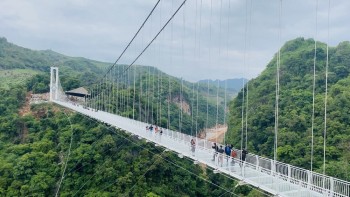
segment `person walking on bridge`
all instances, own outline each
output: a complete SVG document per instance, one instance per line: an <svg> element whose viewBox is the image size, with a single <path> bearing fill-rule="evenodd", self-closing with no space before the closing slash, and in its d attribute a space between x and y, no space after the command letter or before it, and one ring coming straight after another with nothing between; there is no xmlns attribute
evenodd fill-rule
<svg viewBox="0 0 350 197"><path fill-rule="evenodd" d="M224 150L222 145L220 145L220 147L218 151L219 155L218 160L218 165L220 165L220 163L222 168L223 164L223 158Z"/></svg>
<svg viewBox="0 0 350 197"><path fill-rule="evenodd" d="M161 141L161 137L163 133L163 131L162 127L159 128L160 132L159 130L159 136L158 134L159 138L160 143Z"/></svg>
<svg viewBox="0 0 350 197"><path fill-rule="evenodd" d="M196 144L194 139L191 139L191 146L192 156L195 156L195 150Z"/></svg>
<svg viewBox="0 0 350 197"><path fill-rule="evenodd" d="M218 148L218 147L215 142L214 142L212 146L213 152L214 150L213 157L212 161L215 161L215 158L217 154Z"/></svg>
<svg viewBox="0 0 350 197"><path fill-rule="evenodd" d="M150 138L152 136L153 126L154 125L150 125L149 128L149 134L148 134Z"/></svg>
<svg viewBox="0 0 350 197"><path fill-rule="evenodd" d="M231 163L232 163L234 167L235 165L235 159L237 158L237 154L236 149L235 151L232 147L231 151L231 155L232 159Z"/></svg>
<svg viewBox="0 0 350 197"><path fill-rule="evenodd" d="M228 166L228 160L231 154L231 148L229 144L226 144L225 149L227 163Z"/></svg>
<svg viewBox="0 0 350 197"><path fill-rule="evenodd" d="M154 132L153 131L153 125L150 125L149 128L150 133Z"/></svg>
<svg viewBox="0 0 350 197"><path fill-rule="evenodd" d="M241 152L240 159L241 157L241 161L240 166L242 166L246 159L246 154L247 156L248 152L246 149L243 149Z"/></svg>
<svg viewBox="0 0 350 197"><path fill-rule="evenodd" d="M242 155L242 161L245 161L246 160L246 156L248 153L249 152L245 149L243 149L242 152L241 157Z"/></svg>

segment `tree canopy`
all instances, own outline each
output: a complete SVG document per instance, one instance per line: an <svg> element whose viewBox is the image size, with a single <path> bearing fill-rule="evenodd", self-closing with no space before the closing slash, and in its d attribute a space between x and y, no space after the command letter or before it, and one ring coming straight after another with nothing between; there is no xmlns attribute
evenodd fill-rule
<svg viewBox="0 0 350 197"><path fill-rule="evenodd" d="M278 137L278 147L277 152L278 160L284 162L307 169L311 168L311 157L313 82L314 48L314 39L297 38L286 43L281 49L280 84L279 92ZM247 129L247 138L249 151L269 157L273 156L275 126L276 74L276 64L277 60L275 56L260 75L256 78L249 81L247 85L230 104L230 122L227 140L234 142L235 146L240 147L242 130L245 138L245 130ZM350 83L350 42L342 42L338 46L329 48L328 92L327 101L327 115L326 128L327 132L326 143L326 174L345 180L350 181L350 156L349 152L350 136L350 115L349 111L350 103L348 90ZM323 141L325 122L325 90L326 44L317 42L316 60L314 138L313 169L321 173L323 165ZM243 127L242 126L242 107L244 112ZM248 109L247 106L247 95L248 97Z"/></svg>
<svg viewBox="0 0 350 197"><path fill-rule="evenodd" d="M192 161L178 158L176 154L169 152L164 152L164 148L158 147L101 123L53 104L48 103L31 105L31 113L23 116L18 113L25 101L26 87L13 87L9 90L0 89L2 97L0 103L0 196L53 196L56 192L67 161L67 166L61 186L59 196L156 196L231 196L229 191L233 189L237 182L218 174L213 174L212 170L204 166L194 165ZM249 186L238 186L235 190L236 194L255 196L265 196ZM70 145L72 139L71 150L68 161L68 150Z"/></svg>

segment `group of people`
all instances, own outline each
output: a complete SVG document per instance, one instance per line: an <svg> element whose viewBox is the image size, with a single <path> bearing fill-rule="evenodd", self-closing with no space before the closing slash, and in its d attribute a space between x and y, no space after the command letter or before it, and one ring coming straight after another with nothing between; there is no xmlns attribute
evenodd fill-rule
<svg viewBox="0 0 350 197"><path fill-rule="evenodd" d="M157 126L153 127L153 125L149 125L151 126L146 126L146 131L148 131L152 133L154 128L155 134L157 134L159 133L161 136L163 133L163 129L162 128Z"/></svg>
<svg viewBox="0 0 350 197"><path fill-rule="evenodd" d="M226 144L226 146L220 145L219 146L214 142L212 146L212 149L214 149L214 152L212 161L215 161L216 156L218 159L218 165L219 165L223 166L224 154L225 156L227 164L232 156L231 164L235 165L235 159L237 159L241 160L240 165L246 160L246 156L249 152L245 149L241 150L243 151L238 151L238 152L234 149L232 144ZM154 129L154 134L158 134L159 132L160 137L163 133L163 129L162 128L155 125L149 125L151 126L146 126L146 131L151 133L152 135L152 133ZM194 139L191 139L190 144L191 151L193 156L195 156L196 142ZM240 155L238 158L238 153L240 153Z"/></svg>
<svg viewBox="0 0 350 197"><path fill-rule="evenodd" d="M235 165L235 160L237 157L237 152L234 148L233 150L233 145L226 144L226 145L223 149L223 145L218 146L215 142L214 142L212 146L212 149L214 149L214 152L212 161L215 161L215 158L218 157L218 164L222 166L223 164L223 160L224 154L225 152L227 164L228 162L230 157L232 157L231 163L234 165ZM241 152L239 159L243 162L244 162L248 153L249 152L245 149L244 148Z"/></svg>
<svg viewBox="0 0 350 197"><path fill-rule="evenodd" d="M234 149L232 144L226 144L226 146L220 145L219 146L214 142L212 146L212 149L214 149L214 152L212 161L215 161L216 157L219 165L223 166L224 155L225 156L227 164L229 163L229 160L232 156L231 164L234 165L235 165L235 160L237 159L241 160L240 165L241 167L242 162L244 162L248 153L249 152L245 149L241 150L243 151L238 151ZM195 155L196 142L195 139L191 139L190 143L191 153L192 151L192 156L196 156ZM238 158L238 154L240 154L240 155Z"/></svg>

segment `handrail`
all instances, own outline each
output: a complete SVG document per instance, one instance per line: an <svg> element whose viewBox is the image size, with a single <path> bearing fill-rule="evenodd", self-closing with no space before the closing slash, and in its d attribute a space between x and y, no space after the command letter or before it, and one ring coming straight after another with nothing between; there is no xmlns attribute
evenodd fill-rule
<svg viewBox="0 0 350 197"><path fill-rule="evenodd" d="M246 161L240 161L239 157L235 158L228 156L230 160L234 160L240 163L246 167L251 168L279 179L293 184L299 187L307 189L323 195L330 196L341 197L350 196L350 182L349 182L325 175L314 172L294 166L281 162L257 155L249 153L246 157ZM202 148L208 152L209 154L213 154L213 150L211 146L213 142L207 140L192 136L179 132L171 130L165 129L163 131L163 135L166 135L185 144L189 147L190 140L194 138L196 139L196 146ZM144 123L136 120L132 120L136 123L138 123L141 127L145 127L149 123ZM132 119L124 117L119 116L126 122ZM235 149L240 155L242 151ZM219 146L223 144L217 143ZM224 153L225 159L227 156Z"/></svg>
<svg viewBox="0 0 350 197"><path fill-rule="evenodd" d="M309 188L314 188L313 190L320 193L332 193L335 197L337 193L338 194L346 196L350 196L350 182L349 182L329 176L305 169L278 161L275 161L272 159L249 153L248 153L246 158L246 162L251 164L256 165L256 164L249 162L249 158L257 158L259 161L259 167L265 170L270 171L276 175L274 176L285 176L285 178L290 180L293 179L297 181L302 181L301 186ZM334 191L335 189L334 184L344 184L343 190L339 191ZM264 161L270 164L270 168L266 168L260 165L260 161ZM204 141L203 145L209 145L213 143L213 142L196 137L195 136L196 140L200 139ZM281 171L277 171L277 165L282 166L283 170ZM276 169L273 172L272 169L274 163ZM186 134L182 134L189 136L190 139L195 137ZM223 144L216 143L219 147L220 145L224 146ZM234 149L241 154L239 149ZM209 149L208 146L204 148ZM233 159L230 155L229 158ZM173 131L179 133L181 132ZM320 186L326 186L325 187Z"/></svg>

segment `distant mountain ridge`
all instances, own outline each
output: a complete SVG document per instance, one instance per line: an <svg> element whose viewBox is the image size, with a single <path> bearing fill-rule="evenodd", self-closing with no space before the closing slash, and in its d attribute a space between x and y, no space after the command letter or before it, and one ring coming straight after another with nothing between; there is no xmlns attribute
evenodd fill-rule
<svg viewBox="0 0 350 197"><path fill-rule="evenodd" d="M219 80L219 87L224 88L226 84L228 90L233 91L237 93L239 90L243 88L243 84L246 84L248 80L249 79L241 78L233 78L231 79L221 80L215 79L217 80L205 79L198 81L200 83L207 84L209 80L210 87L211 86L217 86Z"/></svg>
<svg viewBox="0 0 350 197"><path fill-rule="evenodd" d="M201 130L206 126L210 127L215 124L216 116L218 117L219 123L223 122L225 104L235 96L228 91L226 95L223 88L218 88L215 86L211 86L208 93L208 89L206 84L195 84L167 74L155 67L149 66L133 65L126 73L125 71L128 65L117 64L113 69L114 76L121 75L113 78L114 82L120 84L118 93L124 92L122 96L132 93L134 88L131 84L135 83L135 88L143 91L141 96L138 90L135 97L138 96L140 106L133 112L131 103L124 103L130 106L122 112L126 117L136 113L138 117L150 117L151 123L155 120L164 127L166 126L166 118L159 120L155 113L158 105L166 106L170 96L173 110L171 114L171 119L173 122L170 126L176 130L179 126L178 122L180 108L184 111L182 129L189 133L193 127L191 113L198 114L198 129ZM4 38L0 38L0 88L4 87L8 87L21 79L18 85L22 85L26 84L28 89L36 93L40 93L47 92L49 87L49 72L51 66L59 66L60 80L62 86L65 91L71 90L83 86L90 92L96 84L102 85L107 81L100 82L105 73L106 69L113 64L111 63L100 62L80 57L69 57L50 50L45 50L41 51L24 48L11 43ZM154 110L148 110L146 113L140 109L142 105ZM162 107L163 114L167 114L166 108ZM219 103L217 103L217 94L219 97ZM119 103L114 103L114 108ZM209 113L208 120L205 119ZM217 109L220 113L217 115Z"/></svg>
<svg viewBox="0 0 350 197"><path fill-rule="evenodd" d="M0 69L31 69L41 71L49 71L50 66L59 65L65 69L70 66L71 71L81 71L80 69L88 70L88 71L101 73L101 68L104 68L108 65L110 65L110 63L95 61L80 57L71 57L55 52L51 50L33 50L15 45L15 44L8 42L6 38L0 37ZM84 67L79 66L83 64Z"/></svg>
<svg viewBox="0 0 350 197"><path fill-rule="evenodd" d="M105 68L112 64L108 63L100 62L80 57L71 57L60 54L51 50L33 50L15 45L15 44L8 42L6 38L0 38L0 75L1 81L0 87L7 87L7 84L23 84L23 82L36 74L45 73L49 72L51 66L58 66L60 69L60 74L68 77L66 78L78 78L82 80L82 84L86 84L90 81L93 81L104 73ZM17 73L28 73L22 78L17 78L17 76L24 76Z"/></svg>

